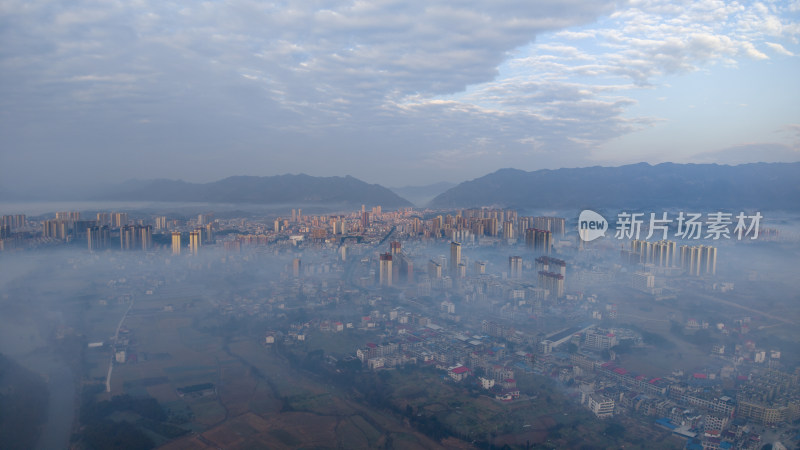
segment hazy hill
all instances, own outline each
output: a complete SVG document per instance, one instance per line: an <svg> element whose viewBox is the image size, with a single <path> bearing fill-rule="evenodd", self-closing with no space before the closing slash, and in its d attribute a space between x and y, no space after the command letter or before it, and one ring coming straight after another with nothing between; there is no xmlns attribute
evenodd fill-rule
<svg viewBox="0 0 800 450"><path fill-rule="evenodd" d="M616 167L594 167L536 171L530 172L513 169L502 169L482 177L462 183L439 195L430 202L431 207L472 207L486 205L498 205L507 207L578 208L630 208L651 209L655 207L694 207L726 209L748 208L800 210L800 163L760 163L732 166L712 164L682 164L666 163L655 165L641 163Z"/></svg>
<svg viewBox="0 0 800 450"><path fill-rule="evenodd" d="M235 176L214 182L202 184L171 180L129 181L95 197L94 200L157 201L231 203L280 204L340 204L344 205L357 204L380 205L386 207L396 207L411 206L411 203L388 189L377 184L368 184L351 176L341 177L315 177L303 174L295 175L286 175L265 177L245 176Z"/></svg>

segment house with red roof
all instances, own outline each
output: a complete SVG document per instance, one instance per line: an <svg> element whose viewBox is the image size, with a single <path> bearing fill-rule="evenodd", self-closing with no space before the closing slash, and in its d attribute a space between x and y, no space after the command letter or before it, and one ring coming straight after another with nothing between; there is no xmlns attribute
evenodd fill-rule
<svg viewBox="0 0 800 450"><path fill-rule="evenodd" d="M448 374L451 378L457 382L461 381L469 376L471 371L465 366L459 365L448 369Z"/></svg>

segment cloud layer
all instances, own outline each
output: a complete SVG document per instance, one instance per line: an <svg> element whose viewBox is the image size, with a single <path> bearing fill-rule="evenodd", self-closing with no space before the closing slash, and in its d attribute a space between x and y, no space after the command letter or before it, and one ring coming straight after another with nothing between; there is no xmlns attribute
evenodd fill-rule
<svg viewBox="0 0 800 450"><path fill-rule="evenodd" d="M452 2L418 1L155 2L150 0L53 2L8 0L0 6L0 132L5 138L0 175L9 184L96 177L105 179L163 177L205 181L235 174L269 174L303 171L321 175L348 174L392 184L464 179L507 165L528 168L586 165L593 151L615 139L659 123L659 114L630 114L637 104L636 91L659 88L665 78L719 65L731 68L741 61L771 62L771 58L795 59L799 31L795 4L636 1L620 6L613 2L543 1ZM800 121L790 118L776 128Z"/></svg>

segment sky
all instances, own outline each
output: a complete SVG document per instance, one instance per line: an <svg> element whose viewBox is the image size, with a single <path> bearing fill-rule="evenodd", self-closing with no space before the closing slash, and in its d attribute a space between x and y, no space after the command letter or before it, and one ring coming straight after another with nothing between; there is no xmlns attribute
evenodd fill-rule
<svg viewBox="0 0 800 450"><path fill-rule="evenodd" d="M34 186L50 188L160 178L207 182L231 176L300 173L319 176L351 176L387 186L420 185L442 181L461 182L507 167L529 170L666 161L731 164L800 160L800 0L755 2L634 0L629 2L560 0L426 1L254 1L76 0L67 2L36 0L1 0L0 5L0 190L24 190Z"/></svg>

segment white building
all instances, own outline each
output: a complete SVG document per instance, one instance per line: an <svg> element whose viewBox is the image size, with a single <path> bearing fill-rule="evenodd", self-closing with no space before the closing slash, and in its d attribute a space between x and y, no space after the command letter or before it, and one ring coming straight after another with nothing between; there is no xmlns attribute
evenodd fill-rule
<svg viewBox="0 0 800 450"><path fill-rule="evenodd" d="M593 393L586 396L586 405L599 419L608 418L613 416L615 403L614 400L595 393Z"/></svg>

